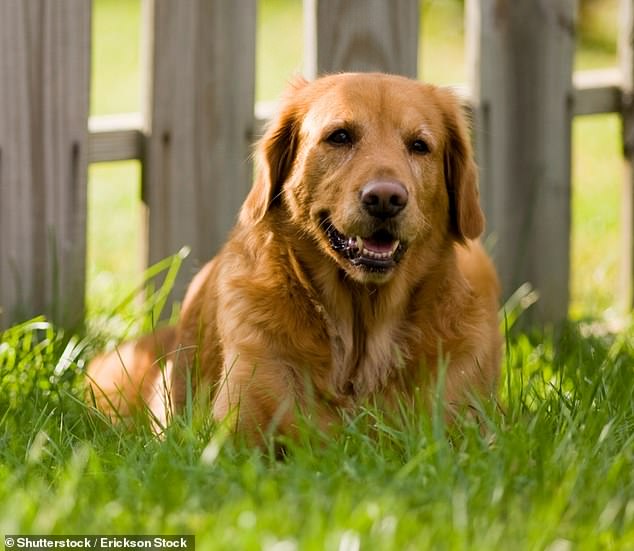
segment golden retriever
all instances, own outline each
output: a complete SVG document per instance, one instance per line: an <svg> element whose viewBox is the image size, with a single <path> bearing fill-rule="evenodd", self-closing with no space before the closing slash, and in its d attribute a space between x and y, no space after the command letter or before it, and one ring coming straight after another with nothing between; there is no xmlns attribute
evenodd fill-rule
<svg viewBox="0 0 634 551"><path fill-rule="evenodd" d="M347 73L294 83L283 99L280 110L258 145L259 163L255 182L242 208L236 226L224 248L194 278L184 300L179 325L121 346L117 351L96 358L89 367L89 379L99 407L112 415L126 417L139 407L148 406L159 428L183 405L190 380L194 392L211 391L214 419L229 418L237 431L257 445L268 432L294 436L298 412L309 411L322 428L336 421L339 414L370 398L388 407L398 401L429 403L440 368L444 366L444 401L448 411L468 405L473 396L492 397L498 382L501 341L497 317L499 288L495 269L478 240L484 226L477 184L477 169L460 103L450 90L391 75Z"/></svg>

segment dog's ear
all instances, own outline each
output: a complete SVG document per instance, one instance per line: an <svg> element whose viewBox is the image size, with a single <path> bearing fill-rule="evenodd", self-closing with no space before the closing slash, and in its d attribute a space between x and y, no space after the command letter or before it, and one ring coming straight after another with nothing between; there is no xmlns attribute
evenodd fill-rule
<svg viewBox="0 0 634 551"><path fill-rule="evenodd" d="M257 165L254 183L240 211L240 223L249 224L259 222L271 208L279 202L282 185L289 176L297 151L302 109L296 98L297 92L309 83L302 78L298 78L291 83L282 100L282 106L278 114L270 122L264 135L260 140L257 147Z"/></svg>
<svg viewBox="0 0 634 551"><path fill-rule="evenodd" d="M446 184L449 197L451 230L458 241L462 242L466 239L474 239L481 235L484 229L485 221L479 202L478 177L478 169L474 159L473 150L470 139L469 130L461 103L452 92L447 91L447 97L443 99L445 126L447 130L447 141L444 154L444 164Z"/></svg>

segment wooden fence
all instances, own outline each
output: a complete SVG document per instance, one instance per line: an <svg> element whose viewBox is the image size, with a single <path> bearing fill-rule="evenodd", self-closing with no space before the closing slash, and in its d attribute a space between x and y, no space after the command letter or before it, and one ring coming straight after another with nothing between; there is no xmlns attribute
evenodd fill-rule
<svg viewBox="0 0 634 551"><path fill-rule="evenodd" d="M88 162L141 159L143 199L149 207L149 263L190 245L194 264L211 257L224 239L251 181L250 152L262 121L254 113L254 83L256 0L144 0L146 97L142 116L93 118L88 124L91 29L91 0L0 0L0 326L43 312L64 325L76 324L83 316L86 251L86 174ZM506 294L529 280L542 296L535 313L541 321L556 321L566 316L569 298L571 121L573 116L613 112L622 114L627 172L623 185L624 229L622 247L624 282L623 301L630 306L633 268L633 201L631 164L634 156L634 121L633 0L622 0L620 71L572 75L576 11L575 0L466 0L468 58L476 146L481 172L481 190L489 231L496 236L495 256ZM308 76L340 70L374 70L417 76L420 0L304 0L306 48L305 66ZM181 293L191 274L192 265L181 274L177 292Z"/></svg>

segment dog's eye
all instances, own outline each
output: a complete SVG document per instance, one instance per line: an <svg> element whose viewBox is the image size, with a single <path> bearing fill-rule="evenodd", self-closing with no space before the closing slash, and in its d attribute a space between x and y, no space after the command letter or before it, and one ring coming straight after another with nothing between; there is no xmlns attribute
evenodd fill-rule
<svg viewBox="0 0 634 551"><path fill-rule="evenodd" d="M337 145L347 145L352 143L352 138L351 133L344 129L340 128L333 132L327 137L326 141L332 144Z"/></svg>
<svg viewBox="0 0 634 551"><path fill-rule="evenodd" d="M424 140L420 139L416 139L411 143L410 147L411 151L412 151L418 154L426 154L430 152L430 149L428 145Z"/></svg>

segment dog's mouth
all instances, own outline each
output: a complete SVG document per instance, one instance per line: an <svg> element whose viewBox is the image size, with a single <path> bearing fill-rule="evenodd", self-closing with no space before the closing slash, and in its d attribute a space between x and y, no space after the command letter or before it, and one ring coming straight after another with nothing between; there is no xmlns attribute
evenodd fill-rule
<svg viewBox="0 0 634 551"><path fill-rule="evenodd" d="M333 250L354 265L373 272L386 272L395 266L400 260L405 250L405 245L388 230L384 228L379 229L367 237L357 236L347 236L338 231L330 221L326 219L324 223L325 233Z"/></svg>

